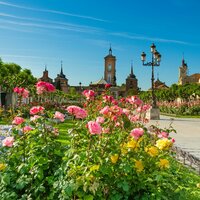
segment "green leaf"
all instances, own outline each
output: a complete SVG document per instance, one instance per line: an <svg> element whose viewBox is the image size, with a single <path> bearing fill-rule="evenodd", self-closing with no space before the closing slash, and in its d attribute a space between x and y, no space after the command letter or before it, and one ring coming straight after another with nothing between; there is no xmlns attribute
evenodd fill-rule
<svg viewBox="0 0 200 200"><path fill-rule="evenodd" d="M84 195L84 200L93 200L94 199L93 195L86 195L85 197Z"/></svg>
<svg viewBox="0 0 200 200"><path fill-rule="evenodd" d="M128 183L125 181L124 180L122 187L125 192L128 192L130 188Z"/></svg>
<svg viewBox="0 0 200 200"><path fill-rule="evenodd" d="M44 170L40 168L38 171L37 176L38 179L41 180L42 180L44 176L43 171Z"/></svg>
<svg viewBox="0 0 200 200"><path fill-rule="evenodd" d="M10 183L10 176L7 174L6 174L2 176L2 183L6 185L9 185Z"/></svg>

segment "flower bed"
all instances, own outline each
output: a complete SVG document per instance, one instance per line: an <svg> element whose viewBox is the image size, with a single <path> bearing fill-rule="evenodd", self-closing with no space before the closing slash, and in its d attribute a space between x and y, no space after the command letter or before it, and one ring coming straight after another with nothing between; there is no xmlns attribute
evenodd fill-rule
<svg viewBox="0 0 200 200"><path fill-rule="evenodd" d="M174 102L166 103L168 102L159 102L158 106L159 106L161 112L171 114L179 115L183 115L188 116L186 115L195 116L200 116L200 101L198 100L191 102L184 102L180 103Z"/></svg>
<svg viewBox="0 0 200 200"><path fill-rule="evenodd" d="M124 99L117 100L110 96L108 87L107 92L101 96L96 96L93 91L88 90L83 93L86 97L83 108L76 106L67 106L63 112L68 112L73 118L73 122L65 120L64 115L58 111L53 113L45 109L40 105L30 108L30 119L25 119L19 116L15 117L12 122L15 126L10 136L3 140L1 149L2 155L0 159L0 176L1 180L0 191L0 199L83 199L87 200L98 199L111 199L115 200L126 199L187 199L199 194L197 185L200 181L200 179L195 178L192 183L193 196L187 193L190 189L188 185L188 177L184 167L175 161L172 157L173 152L170 150L175 140L169 136L172 130L168 129L162 130L154 126L148 127L146 125L147 120L144 115L150 106L144 104L140 99L135 96ZM67 134L62 136L62 142L60 142L58 125L52 124L54 121L49 119L57 119L66 123L66 128ZM39 95L45 90L39 89Z"/></svg>

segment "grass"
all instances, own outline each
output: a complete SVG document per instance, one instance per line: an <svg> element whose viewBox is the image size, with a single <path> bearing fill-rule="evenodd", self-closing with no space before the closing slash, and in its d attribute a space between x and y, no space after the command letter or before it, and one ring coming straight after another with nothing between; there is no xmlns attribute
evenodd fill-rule
<svg viewBox="0 0 200 200"><path fill-rule="evenodd" d="M200 118L200 115L193 115L195 116L187 115L179 115L167 113L164 113L160 112L161 115L173 117L180 118Z"/></svg>
<svg viewBox="0 0 200 200"><path fill-rule="evenodd" d="M8 120L7 120L0 118L0 125L8 125L9 124Z"/></svg>
<svg viewBox="0 0 200 200"><path fill-rule="evenodd" d="M56 128L60 129L59 130L59 136L57 140L58 141L65 145L69 143L68 136L68 130L72 128L73 128L75 123L71 120L66 120L65 122L57 124L55 127Z"/></svg>

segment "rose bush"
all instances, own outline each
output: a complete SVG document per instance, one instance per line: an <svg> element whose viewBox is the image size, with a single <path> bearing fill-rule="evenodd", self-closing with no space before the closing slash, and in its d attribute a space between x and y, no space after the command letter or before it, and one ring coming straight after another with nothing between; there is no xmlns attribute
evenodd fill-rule
<svg viewBox="0 0 200 200"><path fill-rule="evenodd" d="M1 149L0 168L0 199L58 199L62 200L67 199L101 200L108 199L114 200L127 199L131 199L135 200L140 199L164 199L188 199L186 191L189 177L183 175L181 171L184 168L173 159L171 148L175 140L170 137L171 128L162 130L155 126L148 127L145 123L149 121L144 117L149 106L144 104L138 97L134 96L124 99L117 100L109 94L109 89L106 94L97 97L93 91L87 91L83 93L86 99L82 108L74 105L63 108L63 112L50 112L40 105L30 109L31 118L25 119L19 116L13 120L15 125L12 132L11 136L3 141ZM66 121L63 114L66 111L73 116L72 126L68 126L69 121L66 122L66 132L61 143L59 139L59 130L53 125L54 119L62 121ZM44 84L35 85L41 88L39 93L44 90ZM200 182L195 182L195 187ZM50 88L49 92L53 92Z"/></svg>

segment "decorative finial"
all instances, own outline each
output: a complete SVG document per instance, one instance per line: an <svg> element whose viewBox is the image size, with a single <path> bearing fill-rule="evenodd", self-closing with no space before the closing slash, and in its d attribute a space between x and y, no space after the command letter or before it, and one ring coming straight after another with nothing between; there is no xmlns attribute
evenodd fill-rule
<svg viewBox="0 0 200 200"><path fill-rule="evenodd" d="M45 63L45 71L47 71L47 65Z"/></svg>

